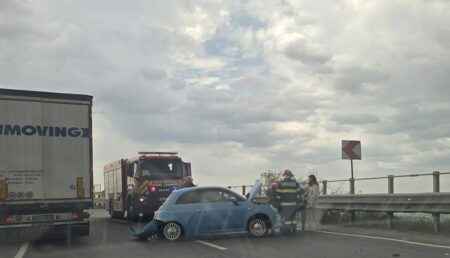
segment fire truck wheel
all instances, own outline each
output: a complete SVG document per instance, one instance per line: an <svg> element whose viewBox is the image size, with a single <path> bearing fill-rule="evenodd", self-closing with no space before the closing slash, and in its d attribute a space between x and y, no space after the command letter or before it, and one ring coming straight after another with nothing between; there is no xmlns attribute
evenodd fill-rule
<svg viewBox="0 0 450 258"><path fill-rule="evenodd" d="M175 222L168 222L161 225L161 226L159 230L159 235L161 239L163 239L171 241L176 241L182 239L184 234L184 231L181 225Z"/></svg>
<svg viewBox="0 0 450 258"><path fill-rule="evenodd" d="M139 214L137 214L135 213L132 205L127 205L127 210L126 208L124 216L127 220L132 221L137 221L138 219Z"/></svg>

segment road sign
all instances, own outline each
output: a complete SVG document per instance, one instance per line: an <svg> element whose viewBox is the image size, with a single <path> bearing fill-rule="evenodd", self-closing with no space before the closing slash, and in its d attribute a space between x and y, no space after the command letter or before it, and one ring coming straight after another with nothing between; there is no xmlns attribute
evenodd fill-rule
<svg viewBox="0 0 450 258"><path fill-rule="evenodd" d="M346 140L342 140L342 159L359 160L361 160L361 142L359 141Z"/></svg>

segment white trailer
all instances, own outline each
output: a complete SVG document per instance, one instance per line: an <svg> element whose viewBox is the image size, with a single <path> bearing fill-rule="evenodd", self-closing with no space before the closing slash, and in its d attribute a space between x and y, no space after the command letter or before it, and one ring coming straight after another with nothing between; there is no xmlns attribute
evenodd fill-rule
<svg viewBox="0 0 450 258"><path fill-rule="evenodd" d="M84 95L4 89L0 88L0 237L20 237L43 238L64 235L89 235L89 216L88 209L92 207L93 193L92 131L92 96Z"/></svg>

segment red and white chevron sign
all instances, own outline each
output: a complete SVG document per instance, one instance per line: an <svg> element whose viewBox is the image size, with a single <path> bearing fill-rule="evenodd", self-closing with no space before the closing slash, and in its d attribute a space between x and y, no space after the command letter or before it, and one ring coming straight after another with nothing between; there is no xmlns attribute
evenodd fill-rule
<svg viewBox="0 0 450 258"><path fill-rule="evenodd" d="M361 142L359 141L346 140L342 140L342 159L361 160Z"/></svg>

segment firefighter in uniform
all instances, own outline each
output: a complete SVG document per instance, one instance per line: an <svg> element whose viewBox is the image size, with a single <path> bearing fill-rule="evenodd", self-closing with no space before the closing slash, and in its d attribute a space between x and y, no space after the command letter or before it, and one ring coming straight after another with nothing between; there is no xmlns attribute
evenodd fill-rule
<svg viewBox="0 0 450 258"><path fill-rule="evenodd" d="M194 187L197 185L193 184L193 178L191 176L187 176L186 178L185 176L185 181L182 187L185 188Z"/></svg>
<svg viewBox="0 0 450 258"><path fill-rule="evenodd" d="M298 182L293 178L293 173L289 170L285 170L283 174L284 179L278 183L278 186L275 192L275 197L277 202L279 206L280 214L282 218L282 223L281 232L287 234L295 234L297 229L297 222L296 215L298 207L301 203L302 199L301 195L302 191Z"/></svg>

